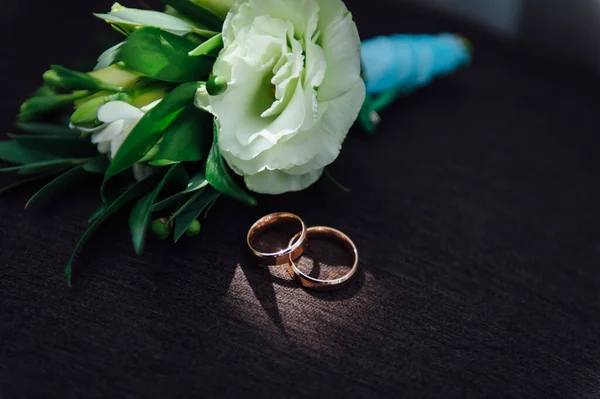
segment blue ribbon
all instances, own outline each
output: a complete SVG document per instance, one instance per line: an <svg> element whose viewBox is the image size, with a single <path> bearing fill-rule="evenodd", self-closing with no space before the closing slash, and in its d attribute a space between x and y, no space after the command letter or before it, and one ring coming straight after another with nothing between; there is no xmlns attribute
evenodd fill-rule
<svg viewBox="0 0 600 399"><path fill-rule="evenodd" d="M362 43L362 55L363 71L368 94L373 95L391 91L408 93L428 84L436 77L449 74L471 61L471 54L466 40L459 36L450 34L428 35L397 34L390 36L382 36L367 40Z"/></svg>

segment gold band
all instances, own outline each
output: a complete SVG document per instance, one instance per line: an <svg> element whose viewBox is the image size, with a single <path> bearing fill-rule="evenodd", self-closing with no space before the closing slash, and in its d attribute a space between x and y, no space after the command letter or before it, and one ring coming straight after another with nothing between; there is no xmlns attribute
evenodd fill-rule
<svg viewBox="0 0 600 399"><path fill-rule="evenodd" d="M267 265L280 265L288 263L290 259L295 259L299 257L305 249L307 241L306 237L307 233L307 229L302 219L295 214L284 212L270 214L264 217L255 222L248 232L247 239L247 244L254 257L261 263ZM290 242L288 248L272 253L264 253L255 249L252 244L257 235L276 224L290 221L296 221L300 223L301 227L301 231L295 235Z"/></svg>
<svg viewBox="0 0 600 399"><path fill-rule="evenodd" d="M294 262L295 258L287 257L288 269L291 277L304 287L316 290L331 290L340 288L352 278L358 269L358 252L356 246L348 236L338 230L328 227L318 226L308 228L306 234L307 242L310 237L319 236L333 238L341 242L348 251L352 253L354 259L351 270L346 274L339 278L331 280L322 280L311 277L299 270ZM298 239L299 233L290 240L290 245Z"/></svg>

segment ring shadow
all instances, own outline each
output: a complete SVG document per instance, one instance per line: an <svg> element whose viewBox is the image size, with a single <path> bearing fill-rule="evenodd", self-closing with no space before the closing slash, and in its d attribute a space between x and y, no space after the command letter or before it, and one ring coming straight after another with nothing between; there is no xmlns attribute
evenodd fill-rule
<svg viewBox="0 0 600 399"><path fill-rule="evenodd" d="M359 266L358 270L351 280L342 287L333 291L320 291L308 289L301 286L294 280L290 280L274 275L271 271L270 267L257 264L245 247L240 252L243 254L238 264L255 296L274 325L288 338L288 335L285 324L280 312L274 287L276 285L288 288L297 289L303 289L308 293L316 298L325 301L332 302L349 300L357 295L361 290L365 282L365 274L363 268ZM311 273L319 273L323 262L319 259L313 259L313 267Z"/></svg>

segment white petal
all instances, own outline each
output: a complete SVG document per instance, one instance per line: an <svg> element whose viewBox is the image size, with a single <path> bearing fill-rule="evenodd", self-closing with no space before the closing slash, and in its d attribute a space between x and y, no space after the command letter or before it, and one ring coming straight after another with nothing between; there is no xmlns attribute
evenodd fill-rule
<svg viewBox="0 0 600 399"><path fill-rule="evenodd" d="M245 1L238 1L232 8L225 22L223 31L225 46L236 40L236 35L246 26L250 25L257 17L267 15L271 17L291 22L294 26L295 31L300 35L304 34L308 28L308 24L312 16L318 14L319 6L317 0L249 0Z"/></svg>
<svg viewBox="0 0 600 399"><path fill-rule="evenodd" d="M303 175L289 175L281 171L264 171L254 175L246 176L244 180L248 188L252 191L263 194L279 195L288 192L292 192L304 190L316 182L322 176L323 168Z"/></svg>
<svg viewBox="0 0 600 399"><path fill-rule="evenodd" d="M325 167L337 159L343 142L357 117L365 98L365 84L360 78L351 90L334 100L320 105L321 119L309 130L300 132L288 140L280 143L268 150L249 160L238 157L226 151L222 151L223 156L231 167L239 174L254 174L266 170L283 170L287 173L295 175L307 173Z"/></svg>
<svg viewBox="0 0 600 399"><path fill-rule="evenodd" d="M92 133L91 140L92 143L99 143L109 141L111 140L122 132L125 123L121 120L108 124L104 125L105 127L100 131Z"/></svg>
<svg viewBox="0 0 600 399"><path fill-rule="evenodd" d="M160 100L155 100L155 101L147 105L142 107L141 110L144 114L148 112L157 106L162 100L163 99L158 99Z"/></svg>
<svg viewBox="0 0 600 399"><path fill-rule="evenodd" d="M144 116L144 112L137 108L125 102L121 101L111 101L99 108L98 113L98 119L102 122L108 123L120 120L134 120L136 121L140 119Z"/></svg>
<svg viewBox="0 0 600 399"><path fill-rule="evenodd" d="M127 137L129 135L125 134L121 134L116 136L111 140L111 159L115 157L119 149Z"/></svg>
<svg viewBox="0 0 600 399"><path fill-rule="evenodd" d="M329 25L334 21L345 17L349 12L347 8L343 2L339 0L317 0L319 7L319 28L321 29Z"/></svg>
<svg viewBox="0 0 600 399"><path fill-rule="evenodd" d="M321 18L319 22L319 28L322 34L321 45L324 51L327 64L327 70L322 84L319 89L318 97L320 101L327 101L335 98L350 90L356 81L360 77L361 69L360 59L361 53L361 43L356 25L352 19L352 15L348 12L342 13L338 10L331 21L326 13L322 11ZM325 4L333 0L320 0ZM337 3L344 4L336 1Z"/></svg>
<svg viewBox="0 0 600 399"><path fill-rule="evenodd" d="M270 106L272 99L270 91L270 66L253 67L241 59L236 64L234 74L225 93L218 96L210 97L211 107L220 120L221 128L219 134L220 147L241 156L253 153L258 154L266 148L271 148L275 144L263 137L258 137L254 139L251 146L242 146L238 139L238 130L248 137L243 141L247 143L251 135L264 129L270 123L269 119L261 118L261 113Z"/></svg>
<svg viewBox="0 0 600 399"><path fill-rule="evenodd" d="M292 174L302 174L317 168L322 168L334 162L339 155L343 143L349 131L357 117L364 102L366 94L365 84L362 79L359 79L351 90L336 99L326 103L327 108L319 124L314 128L319 130L318 134L322 139L320 150L313 159L306 163L287 170L286 172Z"/></svg>
<svg viewBox="0 0 600 399"><path fill-rule="evenodd" d="M119 50L124 43L125 42L121 42L102 53L98 59L98 62L93 71L97 71L104 68L108 67L112 65L117 55Z"/></svg>
<svg viewBox="0 0 600 399"><path fill-rule="evenodd" d="M214 115L214 112L210 104L210 97L206 89L206 85L201 85L198 89L195 96L194 101L195 106L198 108L208 112Z"/></svg>
<svg viewBox="0 0 600 399"><path fill-rule="evenodd" d="M246 147L254 142L260 137L264 138L275 144L286 135L294 134L299 130L303 123L306 115L304 94L302 89L300 80L298 79L295 85L295 90L292 91L293 94L288 104L278 116L276 116L272 123L266 126L260 131L254 132L248 136L249 132L246 129L238 131L237 137L241 145Z"/></svg>
<svg viewBox="0 0 600 399"><path fill-rule="evenodd" d="M110 142L101 142L100 144L99 142L97 147L100 154L109 154L110 152Z"/></svg>
<svg viewBox="0 0 600 399"><path fill-rule="evenodd" d="M306 51L306 69L305 86L318 87L323 83L327 69L327 63L323 49L311 40L307 42Z"/></svg>

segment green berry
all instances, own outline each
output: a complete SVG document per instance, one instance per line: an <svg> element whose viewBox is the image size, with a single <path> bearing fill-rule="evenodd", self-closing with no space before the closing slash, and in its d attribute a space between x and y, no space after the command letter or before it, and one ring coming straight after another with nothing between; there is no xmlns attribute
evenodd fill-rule
<svg viewBox="0 0 600 399"><path fill-rule="evenodd" d="M155 236L162 240L165 240L169 238L171 234L171 227L166 224L164 219L155 219L151 224L151 229Z"/></svg>
<svg viewBox="0 0 600 399"><path fill-rule="evenodd" d="M186 231L186 235L189 236L198 236L201 230L201 225L199 221L198 220L194 220L188 227Z"/></svg>

